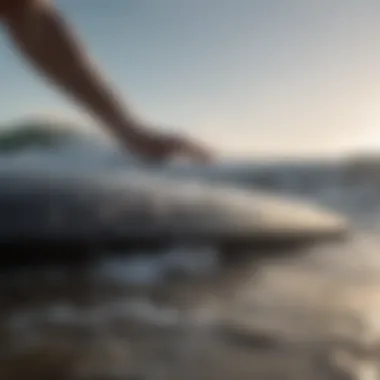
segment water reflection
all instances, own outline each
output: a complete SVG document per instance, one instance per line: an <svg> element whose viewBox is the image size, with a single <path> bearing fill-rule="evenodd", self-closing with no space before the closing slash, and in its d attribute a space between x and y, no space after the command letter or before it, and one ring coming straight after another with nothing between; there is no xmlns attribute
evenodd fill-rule
<svg viewBox="0 0 380 380"><path fill-rule="evenodd" d="M56 371L66 378L93 378L103 373L106 379L121 376L140 374L154 379L173 378L184 371L206 378L219 378L232 379L247 376L286 375L295 378L321 379L336 378L348 366L353 371L376 371L368 363L378 351L380 294L378 274L380 262L377 253L377 237L362 236L358 233L353 240L305 249L302 255L293 258L277 256L257 261L258 251L254 253L255 261L249 258L223 269L212 250L182 251L182 259L170 252L160 259L139 255L135 261L111 258L80 273L41 269L2 277L1 321L2 351L0 366L4 371L4 379L28 378L25 374L35 371L42 379Z"/></svg>

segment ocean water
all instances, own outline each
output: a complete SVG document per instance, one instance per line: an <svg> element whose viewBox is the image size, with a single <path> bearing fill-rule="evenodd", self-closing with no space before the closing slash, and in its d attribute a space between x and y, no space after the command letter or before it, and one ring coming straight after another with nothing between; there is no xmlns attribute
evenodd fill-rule
<svg viewBox="0 0 380 380"><path fill-rule="evenodd" d="M74 148L58 152L30 152L1 158L0 165L26 166L36 163L75 170L103 166L107 167L130 166L131 170L151 170L165 176L180 176L231 184L238 187L266 189L273 194L285 195L315 203L346 216L351 222L352 234L341 241L320 243L295 252L279 249L273 256L255 249L240 261L225 264L212 246L179 246L153 256L144 252L136 252L126 259L109 252L109 256L73 275L60 268L46 268L1 274L3 300L1 316L3 347L8 356L32 351L52 341L67 346L65 339L70 333L81 337L69 341L91 341L91 347L106 346L112 340L112 357L123 357L128 350L136 351L146 341L141 358L146 365L155 361L147 353L153 342L142 337L152 328L182 332L179 338L154 338L166 349L192 361L192 369L197 352L203 352L223 331L226 336L244 337L243 341L256 342L263 336L275 341L278 346L304 350L308 347L328 347L328 352L360 379L377 379L380 375L377 358L380 346L380 178L376 163L362 163L345 160L332 162L226 163L204 168L187 165L157 166L138 166L120 155ZM101 353L99 358L74 371L85 379L88 373L101 373L106 366L98 365L105 357ZM123 375L128 361L115 359L115 364L108 365L107 370ZM158 363L148 378L159 378ZM129 331L125 340L116 326ZM263 375L273 369L269 365L261 370ZM228 360L242 360L238 355ZM134 326L131 333L126 326ZM212 349L220 348L216 342Z"/></svg>

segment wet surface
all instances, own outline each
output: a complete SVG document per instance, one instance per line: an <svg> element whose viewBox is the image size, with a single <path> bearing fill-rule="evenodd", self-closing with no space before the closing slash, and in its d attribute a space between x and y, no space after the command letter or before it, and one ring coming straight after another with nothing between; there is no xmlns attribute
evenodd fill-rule
<svg viewBox="0 0 380 380"><path fill-rule="evenodd" d="M273 256L257 261L258 251L251 259L249 255L235 262L231 259L227 267L220 264L216 253L209 249L198 252L198 259L195 251L172 252L161 258L140 255L134 259L110 258L79 271L46 268L9 273L1 278L1 343L0 367L3 379L59 378L66 379L129 379L131 375L143 379L212 379L347 379L377 379L380 325L378 316L380 305L378 242L376 236L358 235L340 243L328 243L304 250L301 256Z"/></svg>
<svg viewBox="0 0 380 380"><path fill-rule="evenodd" d="M340 241L299 248L297 252L280 246L274 254L258 248L242 256L229 251L229 260L222 260L216 251L207 246L178 247L161 255L152 256L139 251L126 259L109 253L109 257L73 270L58 268L25 268L21 271L4 273L0 277L0 378L5 380L38 379L110 380L119 379L262 379L266 380L285 379L335 380L346 379L374 380L380 378L379 360L380 314L379 200L377 187L325 188L317 194L306 194L305 198L317 199L321 204L346 215L354 222L353 234Z"/></svg>

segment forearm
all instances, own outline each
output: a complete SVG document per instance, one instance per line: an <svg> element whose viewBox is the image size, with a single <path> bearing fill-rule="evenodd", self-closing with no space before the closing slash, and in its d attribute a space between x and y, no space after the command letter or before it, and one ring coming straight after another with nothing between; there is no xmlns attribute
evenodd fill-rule
<svg viewBox="0 0 380 380"><path fill-rule="evenodd" d="M79 102L91 113L108 127L112 129L115 134L125 137L134 133L135 119L119 101L111 86L107 83L86 54L84 49L59 15L52 7L32 3L16 13L8 16L6 22L10 35L21 51L35 67L39 71Z"/></svg>

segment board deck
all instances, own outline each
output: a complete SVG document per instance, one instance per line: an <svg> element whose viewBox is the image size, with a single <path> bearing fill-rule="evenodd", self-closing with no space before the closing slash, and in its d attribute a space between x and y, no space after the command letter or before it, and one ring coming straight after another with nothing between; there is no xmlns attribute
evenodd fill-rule
<svg viewBox="0 0 380 380"><path fill-rule="evenodd" d="M339 235L347 230L347 223L343 218L311 205L255 191L240 190L194 181L168 179L121 170L77 173L44 169L17 169L7 170L3 168L0 172L0 244L27 244L32 242L64 244L64 243L102 245L116 243L127 246L133 244L139 246L159 244L159 242L202 241L214 244L231 241L252 243L286 238L294 240Z"/></svg>

